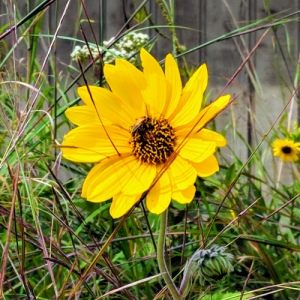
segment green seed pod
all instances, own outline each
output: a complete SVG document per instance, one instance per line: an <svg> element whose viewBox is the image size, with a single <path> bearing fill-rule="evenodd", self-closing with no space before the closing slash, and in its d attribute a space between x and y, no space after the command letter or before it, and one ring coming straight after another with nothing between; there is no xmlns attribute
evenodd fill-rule
<svg viewBox="0 0 300 300"><path fill-rule="evenodd" d="M230 261L233 259L233 255L225 252L227 248L223 247L219 247L218 245L213 245L210 249L204 250L199 250L199 259L194 263L197 263L197 270L200 277L200 285L204 285L206 281L210 283L214 283L220 280L226 276L229 272L233 271L233 267Z"/></svg>
<svg viewBox="0 0 300 300"><path fill-rule="evenodd" d="M181 283L180 290L181 294L185 297L193 285L194 279L199 276L201 286L205 285L205 282L214 283L220 280L226 276L230 272L234 270L231 261L233 259L233 255L225 252L227 248L223 247L219 247L218 245L214 245L209 249L197 250L191 258L187 262L184 270L183 279Z"/></svg>

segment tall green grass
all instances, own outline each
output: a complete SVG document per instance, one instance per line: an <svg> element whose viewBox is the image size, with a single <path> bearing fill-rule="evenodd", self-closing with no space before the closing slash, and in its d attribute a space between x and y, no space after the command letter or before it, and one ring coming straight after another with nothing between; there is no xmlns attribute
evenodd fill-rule
<svg viewBox="0 0 300 300"><path fill-rule="evenodd" d="M109 215L109 202L96 204L88 202L80 197L81 186L92 165L81 163L72 163L63 159L58 147L67 131L73 127L64 115L66 108L79 104L80 100L76 94L76 86L84 84L80 68L77 63L61 62L55 51L62 41L77 44L86 42L79 30L81 23L85 22L84 32L89 36L96 25L84 12L86 1L78 2L73 35L61 36L59 31L69 15L69 1L27 1L25 8L28 12L20 11L20 2L1 1L2 26L0 30L0 204L0 298L7 299L69 299L75 293L74 299L171 299L160 276L156 259L157 232L160 226L158 217L148 212L142 203L126 218L114 220ZM299 84L297 55L292 54L290 34L287 25L291 23L298 27L298 12L284 12L272 14L267 0L265 6L268 16L242 25L232 18L232 31L192 48L187 45L183 48L176 31L183 28L175 23L176 1L157 1L157 9L162 9L165 25L155 24L155 16L150 13L145 1L135 3L134 13L126 12L131 21L120 28L116 41L129 30L151 30L154 34L147 47L153 48L158 38L163 38L166 27L170 45L181 66L183 75L188 78L194 71L193 65L186 59L186 55L217 43L232 39L242 42L239 60L246 61L247 53L251 52L244 40L255 31L259 37L269 29L272 36L276 74L284 106L294 101L293 109L288 106L267 124L257 118L257 111L249 109L249 118L255 138L250 142L240 131L232 117L222 134L232 134L235 143L249 150L249 160L241 161L232 145L228 145L230 159L221 152L218 153L221 169L216 175L205 179L197 178L197 195L190 205L171 204L166 247L168 267L179 287L184 264L198 248L213 242L226 247L235 258L234 271L216 285L201 287L197 280L186 299L299 299L300 251L299 241L300 215L298 196L300 192L298 164L286 164L280 172L280 163L271 157L271 141L277 137L287 136L293 127L289 117L298 105L292 96ZM267 117L267 107L263 105L264 82L252 66L243 64L256 95L256 107L264 109ZM106 84L104 79L91 62L83 67L89 84ZM102 40L87 40L94 45L98 45L104 55L106 49L101 46L105 24L105 1L101 1L102 17L99 23ZM276 33L283 27L286 34L283 42ZM287 67L292 64L298 70L294 73ZM47 22L51 10L51 28ZM273 160L272 168L265 165ZM287 183L285 176L292 179Z"/></svg>

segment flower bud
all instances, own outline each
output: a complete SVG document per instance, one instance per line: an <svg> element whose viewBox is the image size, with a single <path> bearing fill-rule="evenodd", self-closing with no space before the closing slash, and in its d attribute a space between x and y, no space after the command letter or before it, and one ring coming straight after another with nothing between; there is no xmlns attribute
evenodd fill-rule
<svg viewBox="0 0 300 300"><path fill-rule="evenodd" d="M233 267L230 261L233 259L233 255L225 252L227 248L223 247L219 247L218 245L214 245L209 249L203 250L199 250L199 259L194 263L197 263L197 270L200 277L200 285L204 285L206 281L210 283L214 283L220 280L226 276L229 272L233 271Z"/></svg>
<svg viewBox="0 0 300 300"><path fill-rule="evenodd" d="M225 252L227 248L223 247L219 247L218 245L214 245L209 249L205 249L197 250L191 258L185 265L184 273L182 283L181 281L180 291L183 296L187 295L193 284L193 279L199 276L200 285L205 285L205 282L214 283L220 280L226 276L230 272L234 270L231 261L233 259L233 255Z"/></svg>

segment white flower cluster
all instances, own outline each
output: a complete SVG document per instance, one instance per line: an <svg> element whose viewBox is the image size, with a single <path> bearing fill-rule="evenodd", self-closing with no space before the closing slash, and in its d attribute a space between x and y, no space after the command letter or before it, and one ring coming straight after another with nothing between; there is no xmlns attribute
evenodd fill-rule
<svg viewBox="0 0 300 300"><path fill-rule="evenodd" d="M132 63L136 63L136 59L134 55L141 48L146 44L150 37L146 34L141 33L137 33L131 32L133 33L129 33L117 42L115 43L113 47L108 50L103 56L103 63L113 63L116 57L127 59ZM72 61L76 61L79 59L81 63L85 63L86 61L91 59L90 53L88 48L85 44L83 47L77 46L75 48L71 54ZM90 50L94 58L99 54L98 49L94 46L90 46ZM114 38L113 38L108 41L103 42L105 48L113 42ZM99 63L99 60L96 62Z"/></svg>
<svg viewBox="0 0 300 300"><path fill-rule="evenodd" d="M81 47L77 45L71 54L71 57L73 61L77 61L79 59L81 63L85 63L86 61L91 59L90 53L88 48L86 44L82 47ZM95 57L99 54L99 53L96 47L92 46L90 46L90 50L94 58Z"/></svg>

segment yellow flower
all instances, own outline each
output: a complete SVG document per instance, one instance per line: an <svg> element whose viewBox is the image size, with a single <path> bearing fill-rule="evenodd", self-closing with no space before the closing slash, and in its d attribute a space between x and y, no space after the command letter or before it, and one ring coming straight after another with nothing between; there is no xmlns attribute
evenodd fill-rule
<svg viewBox="0 0 300 300"><path fill-rule="evenodd" d="M86 105L69 108L65 113L70 121L79 126L65 135L62 149L64 158L77 162L99 162L89 173L83 185L81 196L92 202L101 202L113 198L109 213L115 219L125 214L140 198L143 193L150 189L146 199L147 208L154 214L160 214L167 209L172 199L183 204L191 203L196 191L194 185L197 175L203 177L210 176L219 170L218 162L214 154L216 147L226 146L226 140L222 135L207 129L202 129L208 121L228 104L231 95L222 96L199 113L204 93L208 83L208 72L205 64L199 67L183 88L177 64L170 54L165 59L165 74L160 65L146 50L142 49L140 54L143 72L125 60L116 59L115 65L105 64L104 74L111 91L101 87L91 86L78 88L78 94ZM195 126L193 133L186 137Z"/></svg>
<svg viewBox="0 0 300 300"><path fill-rule="evenodd" d="M294 141L286 139L277 139L272 143L273 151L274 156L276 156L280 157L283 162L288 161L289 161L293 162L298 160L299 159L298 154L300 150L300 143L294 143Z"/></svg>

